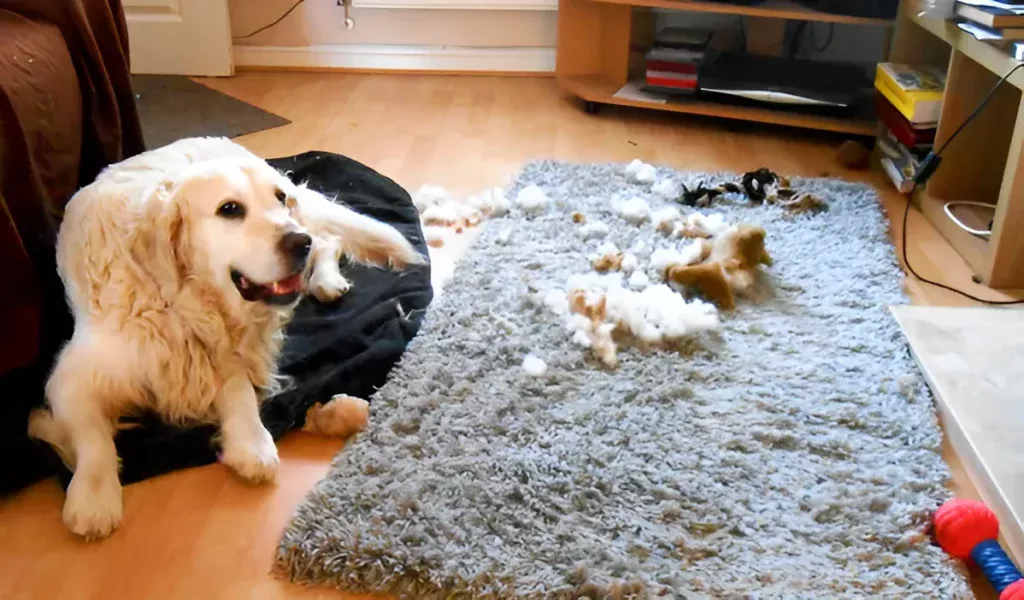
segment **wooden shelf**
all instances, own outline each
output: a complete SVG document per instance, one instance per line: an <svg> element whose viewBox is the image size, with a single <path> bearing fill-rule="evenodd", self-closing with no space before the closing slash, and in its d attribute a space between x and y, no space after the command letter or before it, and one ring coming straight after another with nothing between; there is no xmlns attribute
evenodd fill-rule
<svg viewBox="0 0 1024 600"><path fill-rule="evenodd" d="M949 45L954 51L958 51L996 75L1001 77L1019 64L1007 51L987 42L980 41L969 34L959 29L954 22L935 19L925 19L909 13L908 18L916 24ZM1024 68L1009 78L1008 82L1020 89L1024 90Z"/></svg>
<svg viewBox="0 0 1024 600"><path fill-rule="evenodd" d="M824 130L859 135L874 136L877 122L873 119L842 118L807 114L767 108L726 104L697 99L682 98L664 103L646 102L613 96L622 86L596 75L584 76L558 77L562 88L584 100L600 103L727 118Z"/></svg>
<svg viewBox="0 0 1024 600"><path fill-rule="evenodd" d="M946 201L932 196L925 190L920 190L914 194L914 203L950 244L972 268L977 273L983 273L991 250L987 239L973 235L962 229L945 214L944 208Z"/></svg>
<svg viewBox="0 0 1024 600"><path fill-rule="evenodd" d="M894 20L859 17L828 13L803 6L791 0L770 0L758 5L743 5L709 1L683 0L593 0L606 3L696 12L702 12L795 20L861 25L885 26L890 27L894 25Z"/></svg>

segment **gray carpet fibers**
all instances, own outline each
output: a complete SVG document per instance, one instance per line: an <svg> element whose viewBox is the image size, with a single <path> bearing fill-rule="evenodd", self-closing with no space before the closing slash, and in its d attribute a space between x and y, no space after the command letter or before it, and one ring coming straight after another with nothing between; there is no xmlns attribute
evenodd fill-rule
<svg viewBox="0 0 1024 600"><path fill-rule="evenodd" d="M610 226L609 241L638 251L641 266L656 280L646 255L673 242L650 225L632 226L615 214L614 203L638 195L656 209L667 204L617 165L578 165L544 161L527 164L507 193L535 183L551 197L551 207L539 217L513 213L490 222L426 317L425 325L384 388L372 399L371 429L336 456L329 474L300 505L280 544L276 569L296 581L333 585L346 590L391 592L407 598L971 598L961 571L925 535L931 511L947 497L948 469L939 455L941 435L930 395L886 306L902 302L901 277L873 189L833 179L796 180L795 185L827 199L832 209L819 215L792 217L775 206L752 206L734 196L711 208L731 221L763 224L775 265L765 271L762 294L722 317L722 330L698 335L681 349L656 351L624 348L618 369L603 369L586 349L572 343L564 321L538 300L547 290L564 288L570 276L591 271L587 256L601 241L579 239L570 215L575 210ZM658 179L716 183L721 176L658 169ZM531 377L521 366L529 353L547 362L545 374Z"/></svg>

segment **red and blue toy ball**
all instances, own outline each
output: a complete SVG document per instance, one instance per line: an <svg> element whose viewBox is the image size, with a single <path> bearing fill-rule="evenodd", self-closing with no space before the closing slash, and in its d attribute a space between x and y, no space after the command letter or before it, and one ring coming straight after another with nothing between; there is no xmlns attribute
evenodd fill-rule
<svg viewBox="0 0 1024 600"><path fill-rule="evenodd" d="M1024 577L1000 546L998 540L999 523L995 514L982 502L964 499L954 499L943 504L934 515L935 536L940 546L950 555L963 561L972 560L982 571L988 580L1000 595L999 600L1024 600Z"/></svg>

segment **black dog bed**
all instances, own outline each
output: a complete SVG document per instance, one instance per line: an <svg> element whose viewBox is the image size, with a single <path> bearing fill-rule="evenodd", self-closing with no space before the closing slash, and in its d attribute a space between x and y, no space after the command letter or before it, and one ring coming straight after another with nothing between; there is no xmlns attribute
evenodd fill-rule
<svg viewBox="0 0 1024 600"><path fill-rule="evenodd" d="M320 304L313 299L303 299L287 329L286 342L280 364L281 371L294 380L289 389L263 402L262 420L275 439L303 424L307 408L341 393L368 398L384 381L417 331L432 296L429 265L411 267L401 273L349 264L342 271L354 287L336 303ZM322 152L309 152L297 156L269 160L275 168L356 210L396 227L424 257L427 253L416 210L407 192L396 183L364 165L340 155ZM10 492L57 472L66 487L71 475L49 447L26 437L27 418L31 409L43 403L42 388L53 357L32 368L0 377L0 389L5 397L0 404L0 454L9 458L0 462L0 492ZM121 482L127 484L176 470L216 462L215 426L184 428L170 427L151 414L139 417L140 427L120 431L115 442L122 461ZM70 337L70 330L64 327L63 339Z"/></svg>

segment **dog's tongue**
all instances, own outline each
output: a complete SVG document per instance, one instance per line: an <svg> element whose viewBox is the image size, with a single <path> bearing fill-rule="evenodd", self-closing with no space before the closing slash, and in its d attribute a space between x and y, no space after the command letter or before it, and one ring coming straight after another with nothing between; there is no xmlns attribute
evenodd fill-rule
<svg viewBox="0 0 1024 600"><path fill-rule="evenodd" d="M273 283L267 286L269 292L273 295L283 295L295 293L299 291L301 286L301 273L297 273L293 275Z"/></svg>

